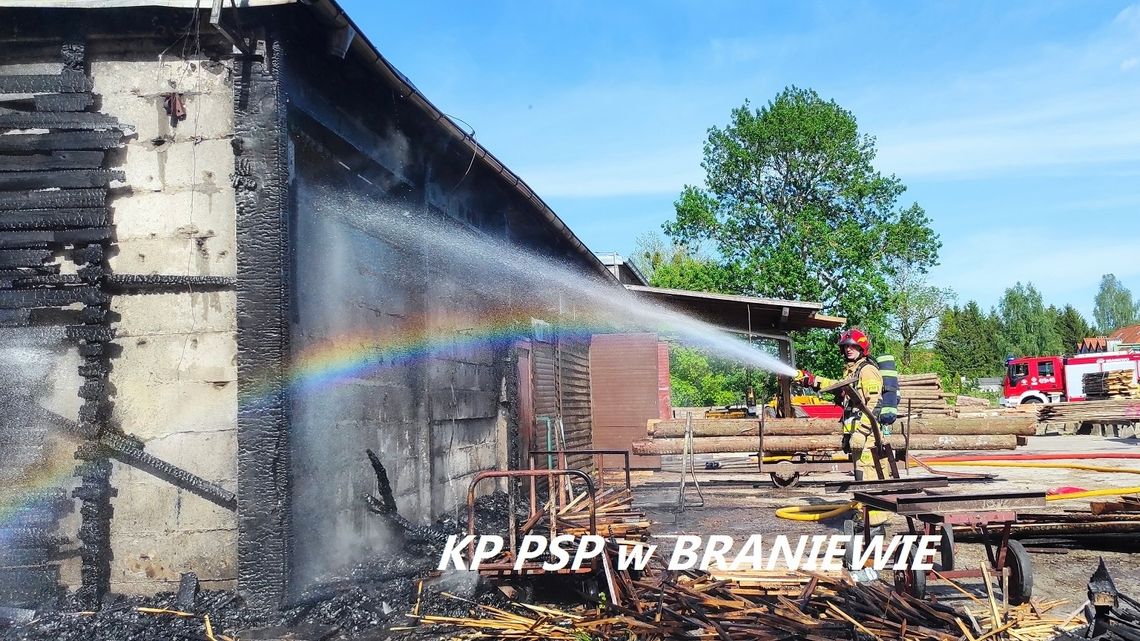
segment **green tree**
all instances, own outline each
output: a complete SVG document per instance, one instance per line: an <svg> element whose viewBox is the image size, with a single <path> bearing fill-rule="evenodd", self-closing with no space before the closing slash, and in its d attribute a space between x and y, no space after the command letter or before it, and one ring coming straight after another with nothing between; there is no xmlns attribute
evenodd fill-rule
<svg viewBox="0 0 1140 641"><path fill-rule="evenodd" d="M863 326L874 337L883 337L891 294L889 279L892 264L904 260L920 272L935 264L940 243L923 209L916 204L901 208L897 203L905 188L898 178L881 174L874 168L875 138L859 132L854 116L833 101L825 101L812 90L788 87L762 108L753 109L748 102L732 111L727 127L711 127L704 149L705 186L686 186L675 204L675 219L664 226L666 233L677 242L690 247L709 246L723 270L723 292L822 302L828 313L845 316L850 324ZM806 364L821 368L837 358L832 336L797 337L797 350Z"/></svg>
<svg viewBox="0 0 1140 641"><path fill-rule="evenodd" d="M1030 282L1024 285L1019 282L1015 286L1006 289L998 305L998 314L1001 325L1001 345L1004 351L1013 356L1054 355L1066 352L1054 318L1045 307L1040 293Z"/></svg>
<svg viewBox="0 0 1140 641"><path fill-rule="evenodd" d="M957 385L962 377L973 378L996 374L1002 369L1004 357L998 336L1001 323L994 314L985 315L975 301L970 301L961 308L954 306L943 311L935 341L935 351L941 364Z"/></svg>
<svg viewBox="0 0 1140 641"><path fill-rule="evenodd" d="M1097 295L1094 300L1093 318L1100 332L1107 335L1115 330L1136 323L1140 314L1140 308L1134 302L1131 292L1112 273L1103 275Z"/></svg>
<svg viewBox="0 0 1140 641"><path fill-rule="evenodd" d="M888 336L898 342L899 366L908 372L912 364L913 353L916 348L930 346L934 341L937 322L954 298L952 289L937 287L929 284L924 274L907 263L903 263L893 267L891 282L893 292L891 310L888 316Z"/></svg>
<svg viewBox="0 0 1140 641"><path fill-rule="evenodd" d="M754 386L760 399L765 397L764 390L772 386L766 373L744 368L733 362L709 356L697 349L676 345L670 345L671 399L674 406L682 407L693 406L719 406L743 403L748 386Z"/></svg>
<svg viewBox="0 0 1140 641"><path fill-rule="evenodd" d="M1086 338L1093 335L1093 330L1077 309L1069 303L1059 310L1054 307L1049 308L1054 317L1055 326L1064 347L1064 353L1069 354L1075 353L1078 345Z"/></svg>

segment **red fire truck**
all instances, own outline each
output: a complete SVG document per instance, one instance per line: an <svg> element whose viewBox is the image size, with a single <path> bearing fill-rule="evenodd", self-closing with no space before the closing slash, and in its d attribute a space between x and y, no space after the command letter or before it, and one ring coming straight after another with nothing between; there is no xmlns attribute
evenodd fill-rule
<svg viewBox="0 0 1140 641"><path fill-rule="evenodd" d="M1007 371L1003 381L1003 397L1001 405L1012 406L1029 403L1049 403L1086 400L1082 378L1084 374L1109 371L1130 370L1134 382L1140 372L1140 352L1109 352L1084 354L1068 357L1030 357L1012 358L1007 361Z"/></svg>

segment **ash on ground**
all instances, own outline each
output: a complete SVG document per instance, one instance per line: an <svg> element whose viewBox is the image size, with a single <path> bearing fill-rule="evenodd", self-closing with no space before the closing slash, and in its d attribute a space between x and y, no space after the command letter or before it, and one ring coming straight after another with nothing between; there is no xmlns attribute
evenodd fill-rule
<svg viewBox="0 0 1140 641"><path fill-rule="evenodd" d="M190 605L173 593L163 593L149 598L109 596L97 612L84 611L72 597L64 601L58 609L36 612L0 607L0 638L24 641L64 641L119 640L157 641L209 639L205 622L208 617L212 634L220 641L223 636L245 640L286 638L317 641L336 639L420 639L438 637L439 629L416 628L416 620L409 615L418 604L419 612L456 617L468 617L475 604L509 607L509 599L496 587L473 572L450 571L441 574L436 570L443 548L439 535L466 533L466 517L445 516L430 527L403 533L403 545L398 551L352 568L343 577L310 587L287 603L283 610L265 613L247 607L238 592L201 591ZM477 532L505 534L509 502L505 492L480 498L476 504ZM520 523L527 516L525 505L519 508ZM183 617L173 612L190 613Z"/></svg>

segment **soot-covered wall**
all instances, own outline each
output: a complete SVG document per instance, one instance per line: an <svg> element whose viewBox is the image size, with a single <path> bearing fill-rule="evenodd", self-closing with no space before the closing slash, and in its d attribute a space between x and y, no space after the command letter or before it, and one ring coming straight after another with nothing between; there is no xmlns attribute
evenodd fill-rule
<svg viewBox="0 0 1140 641"><path fill-rule="evenodd" d="M469 482L478 471L508 466L510 406L506 377L509 345L483 338L515 294L487 290L499 286L494 270L457 246L465 235L519 243L538 253L577 260L565 238L545 221L534 205L411 102L405 88L390 86L361 62L312 53L311 34L295 31L284 42L290 149L290 402L289 406L291 550L290 584L294 591L386 550L389 536L381 519L368 512L364 497L375 490L375 479L364 449L373 449L386 466L400 514L421 523L455 509L464 500ZM488 482L481 492L497 488Z"/></svg>

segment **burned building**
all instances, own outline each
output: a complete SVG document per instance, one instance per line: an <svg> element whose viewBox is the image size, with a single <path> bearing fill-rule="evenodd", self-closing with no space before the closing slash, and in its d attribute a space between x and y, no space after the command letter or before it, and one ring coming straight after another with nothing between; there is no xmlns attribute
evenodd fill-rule
<svg viewBox="0 0 1140 641"><path fill-rule="evenodd" d="M388 468L401 514L420 523L454 508L477 470L520 464L518 405L534 417L562 417L568 447L591 443L588 351L581 338L557 331L558 305L529 304L527 317L503 320L505 306L536 295L509 283L488 295L489 275L464 262L470 240L507 241L614 288L621 285L526 184L431 103L370 44L331 0L172 0L99 2L6 0L0 3L0 326L5 384L0 394L0 501L0 603L41 603L72 587L93 605L107 592L147 593L174 588L182 572L194 571L206 586L240 588L254 604L273 606L323 573L381 551L385 538L361 504L375 482L364 449L373 449ZM516 329L534 317L535 336L522 341Z"/></svg>

